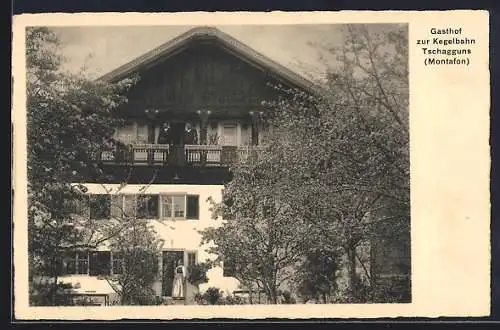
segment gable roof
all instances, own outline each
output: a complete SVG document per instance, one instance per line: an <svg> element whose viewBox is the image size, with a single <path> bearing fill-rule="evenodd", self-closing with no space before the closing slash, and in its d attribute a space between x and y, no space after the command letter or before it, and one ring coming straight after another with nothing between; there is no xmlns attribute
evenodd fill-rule
<svg viewBox="0 0 500 330"><path fill-rule="evenodd" d="M98 78L100 80L111 82L115 82L128 76L136 72L142 68L146 67L161 59L172 55L182 47L195 40L204 39L211 39L220 43L239 57L263 69L269 70L279 79L286 81L304 89L310 91L314 89L314 85L311 81L280 64L274 61L227 34L214 27L195 27L127 63Z"/></svg>

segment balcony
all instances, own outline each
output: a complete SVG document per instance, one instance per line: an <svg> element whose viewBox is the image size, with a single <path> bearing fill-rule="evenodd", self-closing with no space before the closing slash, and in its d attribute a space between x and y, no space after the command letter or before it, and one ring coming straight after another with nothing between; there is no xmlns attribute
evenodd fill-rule
<svg viewBox="0 0 500 330"><path fill-rule="evenodd" d="M240 146L200 145L173 146L157 144L136 144L132 145L119 147L116 151L110 151L102 152L99 158L100 163L109 165L114 164L123 165L152 166L150 165L165 166L179 166L224 167L230 166L237 163L246 163L256 161L263 148L262 146Z"/></svg>

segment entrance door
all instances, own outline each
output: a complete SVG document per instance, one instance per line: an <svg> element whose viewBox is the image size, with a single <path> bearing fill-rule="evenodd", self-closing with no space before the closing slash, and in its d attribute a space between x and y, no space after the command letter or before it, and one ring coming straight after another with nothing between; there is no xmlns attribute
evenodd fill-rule
<svg viewBox="0 0 500 330"><path fill-rule="evenodd" d="M173 145L171 155L170 153L171 158L169 163L179 166L183 166L185 163L184 140L185 123L181 122L173 122L171 125L171 132L173 141Z"/></svg>
<svg viewBox="0 0 500 330"><path fill-rule="evenodd" d="M162 290L163 296L171 297L172 295L174 274L178 261L180 260L184 261L184 251L164 251L162 259L163 270L162 274Z"/></svg>

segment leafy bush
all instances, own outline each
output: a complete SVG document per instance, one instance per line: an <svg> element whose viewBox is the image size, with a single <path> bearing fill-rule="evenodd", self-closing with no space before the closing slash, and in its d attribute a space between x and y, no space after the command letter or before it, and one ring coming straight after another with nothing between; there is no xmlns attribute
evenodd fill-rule
<svg viewBox="0 0 500 330"><path fill-rule="evenodd" d="M72 305L72 302L70 298L65 292L71 289L73 285L69 284L58 283L56 287L51 283L38 283L34 282L30 284L30 300L29 302L31 306L49 306L53 305L58 306L65 306ZM56 291L54 294L54 289Z"/></svg>
<svg viewBox="0 0 500 330"><path fill-rule="evenodd" d="M203 294L197 293L194 298L194 299L198 304L203 305L213 305L220 304L219 301L220 303L222 297L222 293L219 288L211 287L210 286Z"/></svg>
<svg viewBox="0 0 500 330"><path fill-rule="evenodd" d="M286 290L281 292L281 296L282 300L281 299L282 304L294 304L296 303L296 299L295 299L290 291Z"/></svg>
<svg viewBox="0 0 500 330"><path fill-rule="evenodd" d="M188 272L187 281L193 285L198 286L199 284L206 283L208 282L207 271L211 268L211 264L208 262L202 262L204 263L200 263L188 266L187 271Z"/></svg>
<svg viewBox="0 0 500 330"><path fill-rule="evenodd" d="M218 304L221 305L241 305L246 304L246 300L243 298L238 296L232 295L228 295L224 297L223 297L218 300Z"/></svg>

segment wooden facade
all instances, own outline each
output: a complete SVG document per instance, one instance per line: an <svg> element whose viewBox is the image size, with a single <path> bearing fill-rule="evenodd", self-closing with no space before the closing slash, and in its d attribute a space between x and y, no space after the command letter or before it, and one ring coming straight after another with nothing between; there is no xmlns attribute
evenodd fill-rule
<svg viewBox="0 0 500 330"><path fill-rule="evenodd" d="M118 166L127 168L134 173L143 173L148 176L152 170L162 173L167 183L167 173L182 171L190 183L200 172L200 168L218 175L216 182L221 183L228 178L228 169L232 164L256 155L257 146L263 142L263 120L268 110L263 104L279 100L280 94L275 87L279 85L290 88L308 89L307 81L216 29L210 28L195 28L169 43L121 67L101 79L113 82L128 77L135 76L139 79L127 93L128 102L120 110L128 125L123 137L117 132L117 139L123 141L123 145L115 151L101 154L98 159L107 175L118 179ZM173 139L171 145L159 145L158 140L159 130L163 123L169 123ZM199 140L194 146L183 140L186 123L193 124ZM187 175L186 168L190 168L191 174Z"/></svg>

